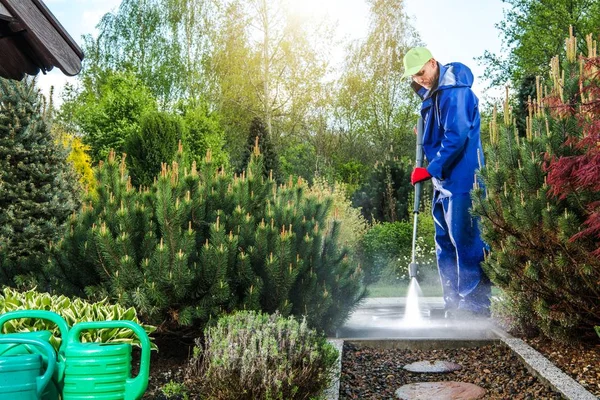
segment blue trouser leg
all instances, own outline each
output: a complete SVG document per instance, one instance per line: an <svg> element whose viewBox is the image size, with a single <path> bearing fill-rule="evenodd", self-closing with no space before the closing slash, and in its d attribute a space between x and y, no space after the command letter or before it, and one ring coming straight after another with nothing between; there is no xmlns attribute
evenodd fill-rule
<svg viewBox="0 0 600 400"><path fill-rule="evenodd" d="M439 191L435 191L432 210L435 226L435 232L436 252L439 272L443 288L444 298L448 306L452 307L456 301L459 307L478 312L487 310L489 306L490 284L481 267L485 245L480 236L479 228L476 219L470 215L471 199L468 193L455 195L448 197L440 197Z"/></svg>

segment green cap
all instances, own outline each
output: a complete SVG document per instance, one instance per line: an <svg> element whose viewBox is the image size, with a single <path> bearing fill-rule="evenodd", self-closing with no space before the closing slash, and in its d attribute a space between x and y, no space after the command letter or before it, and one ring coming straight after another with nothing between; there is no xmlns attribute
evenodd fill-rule
<svg viewBox="0 0 600 400"><path fill-rule="evenodd" d="M420 71L427 62L432 58L433 58L431 52L427 48L421 47L416 47L409 50L405 55L403 60L404 62L405 71L401 78L404 78L413 75Z"/></svg>

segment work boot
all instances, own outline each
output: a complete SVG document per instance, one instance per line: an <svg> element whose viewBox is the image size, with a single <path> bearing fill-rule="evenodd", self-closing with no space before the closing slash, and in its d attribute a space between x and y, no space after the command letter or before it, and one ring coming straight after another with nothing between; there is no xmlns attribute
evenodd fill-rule
<svg viewBox="0 0 600 400"><path fill-rule="evenodd" d="M452 316L458 308L460 301L460 297L456 297L446 296L444 297L445 305L443 310L444 312L444 318L452 318Z"/></svg>
<svg viewBox="0 0 600 400"><path fill-rule="evenodd" d="M490 318L490 311L488 307L479 306L471 304L466 304L461 300L457 309L446 311L446 319L463 320L478 320Z"/></svg>

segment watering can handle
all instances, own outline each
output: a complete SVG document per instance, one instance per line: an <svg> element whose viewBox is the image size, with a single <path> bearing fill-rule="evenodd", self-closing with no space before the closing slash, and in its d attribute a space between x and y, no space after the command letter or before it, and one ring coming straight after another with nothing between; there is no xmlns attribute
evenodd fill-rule
<svg viewBox="0 0 600 400"><path fill-rule="evenodd" d="M69 328L65 320L58 314L52 311L40 310L16 310L4 314L0 316L0 333L4 332L3 331L4 324L10 320L30 318L47 320L53 322L58 328L60 332L62 341L60 346L59 353L62 352L66 343L66 339L69 329Z"/></svg>
<svg viewBox="0 0 600 400"><path fill-rule="evenodd" d="M138 399L142 397L148 385L150 354L151 346L149 338L145 330L138 324L132 321L126 320L113 320L109 321L100 321L82 322L74 325L68 335L68 343L80 342L81 332L85 330L106 329L110 329L119 328L132 330L136 335L140 342L142 351L138 376L134 378L128 378L125 391L125 399Z"/></svg>
<svg viewBox="0 0 600 400"><path fill-rule="evenodd" d="M56 354L51 344L46 341L26 338L9 337L9 338L0 336L0 344L12 344L16 343L36 346L41 347L46 354L48 359L46 370L43 375L37 377L36 382L37 397L41 398L43 392L53 375L56 368L57 361L56 360Z"/></svg>

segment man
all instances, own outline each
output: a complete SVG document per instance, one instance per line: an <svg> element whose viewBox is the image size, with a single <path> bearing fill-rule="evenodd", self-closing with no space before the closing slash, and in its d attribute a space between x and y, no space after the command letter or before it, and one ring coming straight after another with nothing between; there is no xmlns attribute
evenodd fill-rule
<svg viewBox="0 0 600 400"><path fill-rule="evenodd" d="M404 58L405 71L403 77L412 76L411 86L422 99L421 115L424 122L423 150L428 163L427 168L414 168L411 177L411 184L432 179L434 189L432 212L435 224L435 236L437 263L442 285L447 317L464 314L489 317L490 282L480 265L483 260L485 244L481 239L477 219L470 215L471 202L470 193L476 178L476 170L483 165L483 153L480 138L480 119L477 96L472 92L473 74L468 67L460 63L442 65L435 60L427 48L417 47L407 52Z"/></svg>

